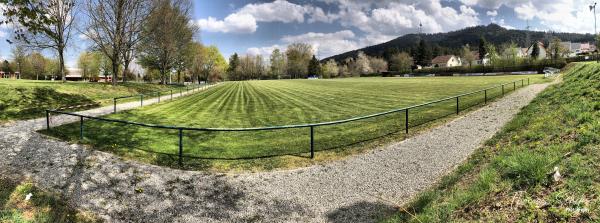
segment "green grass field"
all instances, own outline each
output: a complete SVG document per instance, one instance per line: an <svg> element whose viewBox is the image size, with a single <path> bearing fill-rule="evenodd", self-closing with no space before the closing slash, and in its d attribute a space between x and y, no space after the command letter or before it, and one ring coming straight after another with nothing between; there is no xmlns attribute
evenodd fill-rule
<svg viewBox="0 0 600 223"><path fill-rule="evenodd" d="M401 208L402 212L385 220L384 222L552 222L600 222L600 126L600 65L594 62L572 64L564 74L564 81L545 90L497 134L452 173L442 179L437 186L419 195L409 204ZM559 171L561 178L558 182L553 179L555 166Z"/></svg>
<svg viewBox="0 0 600 223"><path fill-rule="evenodd" d="M301 124L331 121L350 118L418 104L531 77L531 83L543 81L540 75L525 76L465 77L407 78L358 78L323 80L287 80L230 82L200 93L170 102L166 102L107 116L109 118L172 126L223 128L238 128ZM217 132L183 131L183 151L185 156L207 158L202 161L195 159L186 159L186 163L201 162L204 169L219 164L219 159L241 159L290 155L306 157L310 147L310 128L241 132ZM83 125L86 132L84 140L99 149L113 152L127 156L133 156L141 150L159 153L178 154L178 131L143 127L89 120ZM400 112L383 116L337 125L315 127L315 149L319 158L318 151L341 150L347 147L389 135L404 132L405 112ZM449 100L444 102L411 110L408 123L413 126L456 113L456 100ZM79 140L79 123L53 128L50 134L70 140ZM177 158L149 153L145 153L137 157L159 165L172 165ZM479 103L483 103L484 93L461 98L460 103L461 110ZM262 167L271 168L286 166L286 160L272 159ZM501 87L488 92L488 98L501 96ZM513 84L505 87L507 92L513 89Z"/></svg>
<svg viewBox="0 0 600 223"><path fill-rule="evenodd" d="M44 116L46 109L52 109L67 106L87 104L92 104L96 106L108 105L112 103L112 98L122 96L137 94L143 94L163 90L178 88L177 86L168 86L153 84L127 83L120 83L115 87L106 83L70 82L64 83L60 82L24 80L0 79L0 122L10 120L28 119Z"/></svg>

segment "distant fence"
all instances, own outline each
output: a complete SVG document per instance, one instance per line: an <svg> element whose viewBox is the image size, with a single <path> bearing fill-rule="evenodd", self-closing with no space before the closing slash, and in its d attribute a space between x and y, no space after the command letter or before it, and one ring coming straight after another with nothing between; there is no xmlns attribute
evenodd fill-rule
<svg viewBox="0 0 600 223"><path fill-rule="evenodd" d="M117 97L113 98L113 113L117 113L117 104L119 100L134 98L139 98L140 106L141 108L144 104L144 99L148 99L157 98L158 102L161 102L161 97L166 96L172 100L174 95L180 94L178 95L181 96L185 93L193 92L197 91L201 91L211 87L217 84L204 84L200 85L187 86L184 88L180 88L174 91L173 89L162 91L157 91L144 94L140 94L125 96Z"/></svg>
<svg viewBox="0 0 600 223"><path fill-rule="evenodd" d="M341 120L317 123L279 126L243 128L201 128L150 124L85 115L55 110L46 110L46 125L47 131L52 131L51 124L51 115L56 114L79 117L79 139L84 140L84 122L93 120L105 123L114 123L119 125L111 132L116 135L105 136L102 140L118 140L122 137L126 138L131 136L132 132L126 132L130 129L123 126L135 126L144 128L165 130L169 133L161 134L164 138L154 140L168 141L167 135L176 135L177 142L171 141L177 145L177 151L172 153L155 152L177 157L178 165L183 165L183 158L218 159L244 159L309 153L311 158L315 157L316 146L320 144L325 148L319 150L324 150L350 144L339 145L339 139L347 137L354 140L351 144L403 131L408 134L409 129L432 121L455 114L474 106L487 103L491 99L504 96L508 92L530 84L530 80L527 78L476 91L458 95L416 105L368 115ZM217 152L218 156L206 157L184 154L184 133L188 133L189 146L196 147L203 143L215 143L197 150L191 153L196 155L198 151L211 152L224 142L209 141L217 137L214 133L222 133L235 134L226 136L222 141L232 141L250 143L256 142L259 146L253 149L269 152L261 142L283 141L282 149L276 150L276 154L252 157L228 157L224 154ZM283 140L279 138L272 131L301 130L301 131L287 132L293 136ZM292 141L306 142L301 138L302 134L306 134L307 147L302 148L302 143L295 145ZM343 127L347 123L356 123L358 128ZM73 123L71 130L66 134L74 134L76 130ZM245 132L253 133L245 136L236 134ZM256 132L272 132L264 136ZM348 130L349 134L342 133L342 129ZM318 136L316 130L324 131ZM196 133L206 133L210 135L200 135ZM142 144L148 142L144 140L140 140ZM284 150L294 150L288 153Z"/></svg>

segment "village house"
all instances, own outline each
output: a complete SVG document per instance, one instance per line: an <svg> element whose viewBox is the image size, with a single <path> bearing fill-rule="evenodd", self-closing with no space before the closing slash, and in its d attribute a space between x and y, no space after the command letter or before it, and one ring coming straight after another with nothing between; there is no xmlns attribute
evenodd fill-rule
<svg viewBox="0 0 600 223"><path fill-rule="evenodd" d="M432 66L435 67L451 67L462 66L462 63L461 58L453 55L441 55L443 56L438 56L433 59L432 62Z"/></svg>
<svg viewBox="0 0 600 223"><path fill-rule="evenodd" d="M588 42L584 43L577 43L566 41L568 42L561 42L561 46L569 52L567 56L572 57L582 54L590 53L595 51L596 50L596 46L595 45Z"/></svg>

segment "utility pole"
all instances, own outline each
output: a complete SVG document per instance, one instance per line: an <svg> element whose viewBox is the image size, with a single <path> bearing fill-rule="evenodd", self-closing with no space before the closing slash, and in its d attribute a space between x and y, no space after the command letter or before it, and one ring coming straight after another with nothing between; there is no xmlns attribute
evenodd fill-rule
<svg viewBox="0 0 600 223"><path fill-rule="evenodd" d="M600 63L600 60L598 60L598 38L597 27L596 11L596 7L597 3L595 2L589 6L591 12L592 10L594 14L594 37L596 41L596 57L598 63Z"/></svg>

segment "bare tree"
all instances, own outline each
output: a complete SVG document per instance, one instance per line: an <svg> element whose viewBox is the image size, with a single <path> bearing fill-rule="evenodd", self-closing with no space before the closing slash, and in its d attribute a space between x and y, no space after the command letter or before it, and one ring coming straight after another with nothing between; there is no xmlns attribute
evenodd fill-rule
<svg viewBox="0 0 600 223"><path fill-rule="evenodd" d="M138 41L141 30L142 23L147 17L150 11L150 4L149 0L85 0L85 9L88 19L83 32L89 39L93 41L96 49L101 52L110 60L112 69L112 84L116 85L119 70L121 63L126 64L125 69L127 69L133 57L133 48ZM125 80L125 70L124 75Z"/></svg>
<svg viewBox="0 0 600 223"><path fill-rule="evenodd" d="M190 46L197 28L191 24L191 3L187 0L154 0L154 9L144 24L142 32L142 38L137 48L139 52L138 58L142 66L146 68L155 69L160 72L161 83L166 83L167 74L176 68L179 70L182 61L187 54L185 49Z"/></svg>
<svg viewBox="0 0 600 223"><path fill-rule="evenodd" d="M18 71L20 76L23 75L22 71L23 65L26 61L27 54L26 50L24 46L20 44L16 44L12 50L12 54L14 63L17 65L17 71Z"/></svg>
<svg viewBox="0 0 600 223"><path fill-rule="evenodd" d="M26 17L20 18L14 20L15 30L20 30L15 32L15 38L26 46L37 49L51 49L55 50L58 56L59 62L58 72L61 76L63 82L66 82L64 60L64 53L71 36L76 12L76 8L75 0L47 0L43 1L37 1L34 3L23 5L18 5L14 7L26 7L30 11L36 11L43 14L41 21L32 23L32 21L37 21L41 19L30 20ZM27 32L22 31L27 29Z"/></svg>

